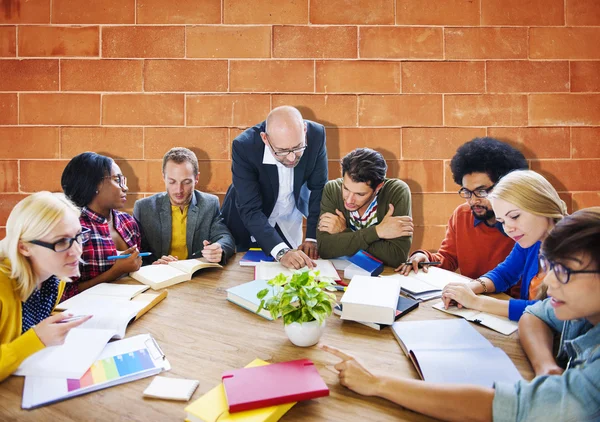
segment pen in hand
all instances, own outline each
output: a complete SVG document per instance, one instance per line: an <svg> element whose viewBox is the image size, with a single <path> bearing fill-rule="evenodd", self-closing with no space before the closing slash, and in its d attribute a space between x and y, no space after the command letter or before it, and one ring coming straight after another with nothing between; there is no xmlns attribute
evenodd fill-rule
<svg viewBox="0 0 600 422"><path fill-rule="evenodd" d="M113 260L129 258L132 255L130 254L123 254L119 255L108 256L107 259L108 260ZM149 252L140 252L139 255L139 257L146 257L151 255L151 253Z"/></svg>
<svg viewBox="0 0 600 422"><path fill-rule="evenodd" d="M418 264L418 268L422 268L426 266L437 266L441 265L441 262L439 261L435 261L431 262L419 262ZM411 261L406 261L405 264L407 265L411 265L414 263Z"/></svg>

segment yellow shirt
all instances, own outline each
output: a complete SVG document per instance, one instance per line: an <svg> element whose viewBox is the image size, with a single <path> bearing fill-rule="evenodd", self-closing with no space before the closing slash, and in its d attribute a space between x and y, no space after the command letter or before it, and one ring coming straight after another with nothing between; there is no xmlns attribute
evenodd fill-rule
<svg viewBox="0 0 600 422"><path fill-rule="evenodd" d="M176 257L181 260L187 259L188 253L186 238L187 217L189 205L185 206L183 211L181 211L180 207L171 205L172 217L172 234L169 254Z"/></svg>
<svg viewBox="0 0 600 422"><path fill-rule="evenodd" d="M44 345L32 328L21 334L22 328L22 302L16 290L16 281L12 279L4 271L0 269L0 381L2 381L14 372L20 365L22 361L34 353L44 348ZM59 285L59 289L57 302L60 301L66 283L62 281ZM3 265L10 266L9 260L4 260Z"/></svg>

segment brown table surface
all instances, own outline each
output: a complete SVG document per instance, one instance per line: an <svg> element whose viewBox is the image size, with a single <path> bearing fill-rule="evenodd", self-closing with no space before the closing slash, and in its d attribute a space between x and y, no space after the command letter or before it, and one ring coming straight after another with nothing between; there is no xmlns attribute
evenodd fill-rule
<svg viewBox="0 0 600 422"><path fill-rule="evenodd" d="M256 358L276 362L305 358L313 360L330 390L330 396L298 403L282 417L281 421L427 421L432 419L402 408L383 399L361 396L341 386L332 367L338 359L314 347L302 348L292 345L285 335L281 321L268 321L226 300L226 289L253 279L253 267L242 267L237 263L242 254L238 254L222 269L207 269L201 271L190 281L168 288L168 297L127 329L127 336L145 333L152 334L163 350L173 368L162 376L196 379L201 382L190 403L219 383L224 371L244 366ZM20 409L24 378L12 376L0 384L0 419L31 421L52 420L56 421L125 420L151 421L182 420L187 416L184 410L188 403L143 398L142 393L152 379L147 378L106 389L29 411ZM419 376L409 359L405 356L389 328L377 331L354 322L340 320L338 316L333 315L327 319L327 326L321 341L344 350L358 357L373 371L415 378ZM533 373L518 340L518 331L507 337L484 327L473 325L484 336L507 353L526 380L532 379ZM418 309L403 317L401 321L458 318L430 308L437 300L421 303Z"/></svg>

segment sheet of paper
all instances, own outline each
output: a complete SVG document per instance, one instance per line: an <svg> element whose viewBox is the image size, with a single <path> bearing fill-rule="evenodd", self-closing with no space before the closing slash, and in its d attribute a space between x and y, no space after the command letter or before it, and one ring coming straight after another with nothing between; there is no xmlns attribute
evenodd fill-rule
<svg viewBox="0 0 600 422"><path fill-rule="evenodd" d="M129 322L144 308L147 303L140 301L116 301L100 297L96 297L83 303L68 308L67 312L77 315L92 315L94 316L79 327L87 329L105 329L113 331L117 338L123 338L125 335L125 330Z"/></svg>
<svg viewBox="0 0 600 422"><path fill-rule="evenodd" d="M25 359L14 374L21 376L53 377L66 378L80 378L98 357L110 339L114 334L114 330L106 330L78 328L70 330L63 345L47 347Z"/></svg>
<svg viewBox="0 0 600 422"><path fill-rule="evenodd" d="M255 279L260 279L269 280L281 273L285 274L287 276L291 276L294 271L287 268L277 262L273 263L269 262L260 262L255 268ZM318 270L322 276L326 276L336 280L341 280L334 266L329 260L319 259L315 260L316 265L315 270ZM298 271L303 271L307 269L305 266Z"/></svg>

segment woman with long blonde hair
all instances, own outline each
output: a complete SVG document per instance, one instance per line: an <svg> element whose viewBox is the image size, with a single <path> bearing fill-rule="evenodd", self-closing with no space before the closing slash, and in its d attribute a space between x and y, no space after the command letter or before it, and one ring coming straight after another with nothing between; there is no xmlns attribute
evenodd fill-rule
<svg viewBox="0 0 600 422"><path fill-rule="evenodd" d="M506 259L493 270L467 284L449 284L444 289L442 298L446 307L453 301L459 306L508 317L512 320L518 321L526 307L539 299L539 289L545 272L539 266L538 256L541 243L559 220L568 214L566 206L550 183L542 175L530 170L518 170L508 174L501 179L491 193L490 198L496 218L503 226L505 233L516 242L514 248ZM520 299L501 300L480 294L506 291L521 281Z"/></svg>
<svg viewBox="0 0 600 422"><path fill-rule="evenodd" d="M69 331L87 321L91 316L68 322L63 321L69 314L50 315L59 301L65 286L65 278L79 276L79 262L81 254L81 244L88 239L79 222L79 211L64 195L47 192L38 192L20 201L11 212L6 224L6 237L0 241L0 382L12 374L25 358L47 346L62 344Z"/></svg>

